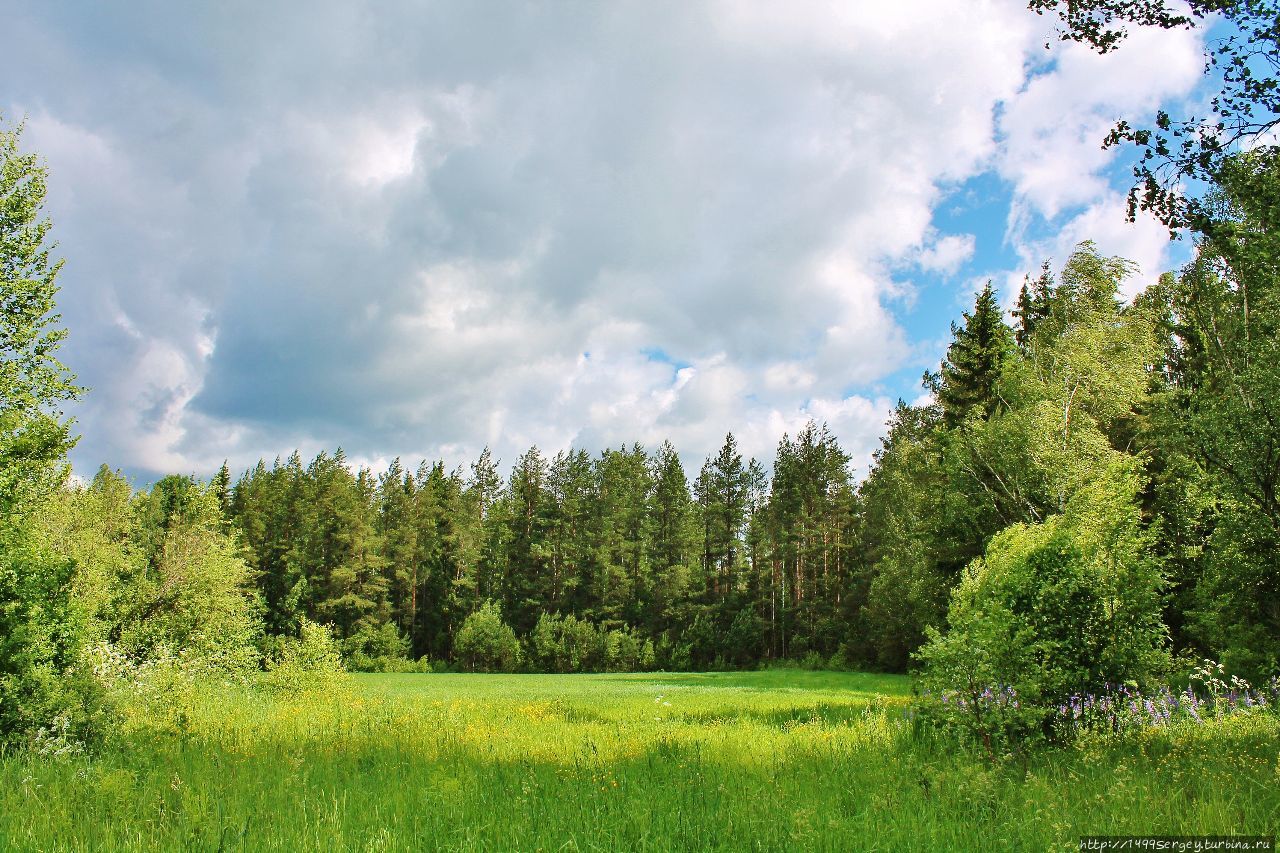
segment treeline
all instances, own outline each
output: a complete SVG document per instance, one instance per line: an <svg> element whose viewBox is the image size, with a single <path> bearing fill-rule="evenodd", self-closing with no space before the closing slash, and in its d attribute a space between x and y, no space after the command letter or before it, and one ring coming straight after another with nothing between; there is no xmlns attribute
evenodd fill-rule
<svg viewBox="0 0 1280 853"><path fill-rule="evenodd" d="M1083 243L1055 275L1048 264L1023 286L1009 324L989 284L958 324L939 372L925 375L932 402L897 406L869 477L855 485L848 456L825 426L812 424L780 441L769 474L756 459L744 460L731 433L691 483L673 446L564 451L548 459L535 447L516 460L505 480L487 451L464 471L426 463L407 471L398 460L381 474L348 466L341 452L260 463L234 482L226 466L209 485L250 569L266 636L295 635L303 619L333 625L349 661L362 668L422 659L464 667L552 670L741 667L784 659L902 671L912 668L932 629L944 630L965 577L991 565L1014 540L1070 529L1058 546L1083 552L1054 571L1079 574L1082 600L1053 604L1070 630L1141 634L1148 648L1212 656L1255 676L1280 669L1280 410L1275 200L1280 183L1274 158L1254 155L1234 159L1217 192L1218 225L1205 229L1195 260L1179 275L1166 275L1126 303L1117 296L1133 265ZM161 536L152 527L203 488L193 478L169 477L137 500L146 542ZM467 619L483 610L512 632L514 649L487 657L457 647ZM105 488L116 477L104 469L88 491Z"/></svg>
<svg viewBox="0 0 1280 853"><path fill-rule="evenodd" d="M1280 668L1280 502L1280 373L1278 366L1274 157L1238 157L1218 190L1219 223L1202 240L1195 260L1179 276L1167 275L1127 303L1117 297L1133 266L1083 243L1056 274L1047 265L1024 284L1009 324L989 284L957 325L939 372L925 375L932 402L897 406L869 477L855 485L846 453L825 426L814 424L781 439L770 469L742 456L731 433L691 483L673 446L563 451L548 459L535 447L516 459L505 479L487 450L465 470L428 462L407 470L398 459L380 474L348 465L341 451L259 463L234 481L226 466L206 485L190 477L169 476L108 515L133 513L129 547L154 573L170 528L208 494L247 568L264 638L296 636L304 620L331 625L351 666L382 669L425 659L437 665L565 671L614 669L744 667L785 659L902 671L912 668L931 628L946 628L954 591L1002 534L1067 517L1090 494L1110 523L1133 513L1130 528L1109 530L1107 543L1070 547L1101 549L1115 559L1092 583L1096 591L1127 577L1100 618L1116 632L1145 625L1157 645L1222 659L1241 672L1261 674ZM515 650L485 655L457 644L468 618L484 610L512 632ZM128 495L128 486L105 467L83 492L101 514L109 495Z"/></svg>
<svg viewBox="0 0 1280 853"><path fill-rule="evenodd" d="M1039 732L1068 698L1131 682L1145 689L1191 670L1188 657L1211 656L1233 674L1263 680L1280 670L1280 148L1262 146L1214 164L1211 192L1195 204L1195 257L1179 274L1162 276L1129 301L1118 296L1133 267L1084 243L1056 273L1048 264L1024 284L1009 323L989 285L957 324L939 371L925 375L930 403L897 406L868 477L856 484L837 438L817 423L781 440L770 468L742 456L731 434L690 483L673 447L524 453L503 478L488 452L462 471L435 464L354 471L340 452L261 463L234 480L226 466L208 483L173 475L140 492L105 466L83 487L71 483L66 458L74 439L61 407L81 392L55 354L63 336L54 312L58 263L49 256L43 168L18 148L18 132L0 130L0 285L0 741L68 732L87 742L111 723L112 691L158 690L156 708L170 707L171 685L230 678L286 686L335 670L340 655L351 667L574 671L743 667L779 660L902 671L918 667L945 720L957 694L984 744L998 732L986 722L1014 708L1012 731Z"/></svg>
<svg viewBox="0 0 1280 853"><path fill-rule="evenodd" d="M522 642L519 659L524 667L563 671L628 668L697 668L756 665L760 660L809 657L826 663L847 641L853 578L855 494L847 455L826 428L810 423L796 437L783 436L771 477L756 460L744 460L731 433L691 484L675 448L665 443L652 453L637 444L592 456L584 450L563 451L548 460L534 447L517 460L504 480L488 450L464 472L426 463L407 471L397 459L381 474L348 466L341 450L305 462L297 455L257 465L234 482L225 466L208 485L189 477L169 476L136 498L140 539L154 541L189 502L207 491L214 495L251 571L266 636L295 635L303 619L332 625L351 662L360 667L394 667L399 659L471 664L454 647L466 619L491 601ZM120 490L123 480L104 466L86 490L90 494Z"/></svg>

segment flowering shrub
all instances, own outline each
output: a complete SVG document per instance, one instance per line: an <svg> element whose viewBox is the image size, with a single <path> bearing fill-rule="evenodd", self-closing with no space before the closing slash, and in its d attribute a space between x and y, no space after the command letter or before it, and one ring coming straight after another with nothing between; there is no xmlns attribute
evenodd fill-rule
<svg viewBox="0 0 1280 853"><path fill-rule="evenodd" d="M1233 715L1264 712L1280 713L1280 678L1272 677L1264 687L1255 689L1245 680L1236 676L1224 681L1224 665L1206 660L1190 676L1191 685L1181 692L1175 692L1166 686L1156 691L1143 693L1131 685L1111 687L1099 694L1074 695L1054 709L1052 720L1054 727L1069 737L1084 732L1109 732L1120 733L1165 726L1177 723L1199 724Z"/></svg>
<svg viewBox="0 0 1280 853"><path fill-rule="evenodd" d="M1032 702L1025 702L1012 685L974 686L966 690L945 690L935 693L926 690L916 702L916 725L924 725L950 733L963 733L964 739L979 743L991 758L1009 753L1039 739L1045 728L1046 710Z"/></svg>
<svg viewBox="0 0 1280 853"><path fill-rule="evenodd" d="M1166 686L1143 692L1135 684L1107 685L1100 692L1074 693L1055 706L1045 707L1022 700L1013 686L989 686L965 691L945 690L938 693L924 692L914 705L916 725L929 725L952 734L959 732L982 745L993 758L1039 740L1070 741L1084 734L1123 734L1182 724L1197 725L1235 715L1280 712L1280 677L1273 677L1261 689L1236 676L1226 678L1223 665L1206 659L1190 676L1191 685L1179 693Z"/></svg>

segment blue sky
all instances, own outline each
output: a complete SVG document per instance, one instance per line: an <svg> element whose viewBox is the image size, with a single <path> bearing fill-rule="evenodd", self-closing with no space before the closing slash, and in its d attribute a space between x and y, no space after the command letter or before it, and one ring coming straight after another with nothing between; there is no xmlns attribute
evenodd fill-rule
<svg viewBox="0 0 1280 853"><path fill-rule="evenodd" d="M1186 257L1155 222L1124 222L1125 152L1102 152L1099 140L1116 117L1139 119L1195 96L1203 54L1199 32L1134 32L1122 50L1103 58L1071 44L1045 49L1053 24L1012 2L758 3L708 2L579 4L347 3L309 4L11 4L0 114L26 123L25 143L48 161L55 235L66 258L60 306L71 334L63 355L91 391L75 410L83 437L72 458L81 475L107 461L144 483L165 472L208 474L227 458L237 470L298 448L306 455L341 445L352 459L378 468L395 456L466 464L487 444L508 463L532 443L547 451L670 439L693 468L732 430L746 451L769 463L778 439L810 418L827 421L863 471L895 399L918 397L920 373L938 363L953 323L988 278L1011 303L1023 275L1049 258L1057 267L1080 239L1140 264L1128 294Z"/></svg>

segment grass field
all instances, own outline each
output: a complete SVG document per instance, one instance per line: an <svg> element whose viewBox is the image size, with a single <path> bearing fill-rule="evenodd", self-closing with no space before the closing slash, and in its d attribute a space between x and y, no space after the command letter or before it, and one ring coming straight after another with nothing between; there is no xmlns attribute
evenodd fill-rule
<svg viewBox="0 0 1280 853"><path fill-rule="evenodd" d="M0 758L0 849L363 850L863 850L1074 849L1081 834L1275 833L1280 817L1280 735L1273 715L1149 733L1140 738L1044 753L1028 763L993 766L979 757L912 738L904 714L910 683L901 677L777 670L751 673L547 676L535 675L361 675L322 695L277 699L239 688L170 708L164 725L134 719L98 756L55 759Z"/></svg>

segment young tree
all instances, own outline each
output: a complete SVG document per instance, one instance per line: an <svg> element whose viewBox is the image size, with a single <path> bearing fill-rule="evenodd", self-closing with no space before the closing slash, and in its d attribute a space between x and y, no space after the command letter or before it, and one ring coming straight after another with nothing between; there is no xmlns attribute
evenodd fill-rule
<svg viewBox="0 0 1280 853"><path fill-rule="evenodd" d="M1029 345L1039 322L1048 315L1050 295L1055 288L1054 279L1050 269L1049 261L1044 261L1040 275L1033 281L1029 275L1024 277L1024 282L1020 291L1017 306L1012 313L1018 319L1018 327L1015 333L1015 341L1020 350L1025 351Z"/></svg>
<svg viewBox="0 0 1280 853"><path fill-rule="evenodd" d="M503 621L501 611L495 603L490 601L484 603L478 610L469 615L462 625L455 640L455 657L468 672L512 672L518 667L521 659L520 645L513 630Z"/></svg>
<svg viewBox="0 0 1280 853"><path fill-rule="evenodd" d="M49 220L41 216L46 193L46 171L34 154L20 151L21 126L15 129L0 128L0 740L15 736L82 706L87 694L72 673L76 664L82 628L68 598L73 565L40 543L33 526L35 512L66 479L66 453L74 443L62 406L80 393L72 375L56 356L65 335L55 311L56 279L63 262L50 260Z"/></svg>

